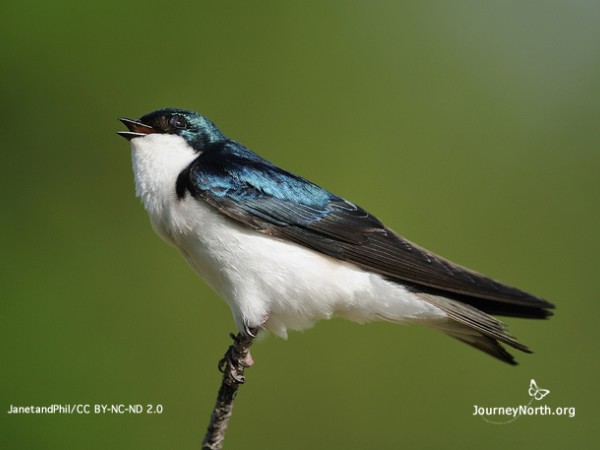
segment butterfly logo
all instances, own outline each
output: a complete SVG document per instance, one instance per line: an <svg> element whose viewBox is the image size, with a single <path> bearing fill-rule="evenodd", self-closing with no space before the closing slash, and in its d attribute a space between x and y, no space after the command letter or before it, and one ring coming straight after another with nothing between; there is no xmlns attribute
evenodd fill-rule
<svg viewBox="0 0 600 450"><path fill-rule="evenodd" d="M539 388L535 380L531 378L530 385L530 386L528 390L529 395L537 400L541 400L547 395L551 392L549 391L551 390Z"/></svg>

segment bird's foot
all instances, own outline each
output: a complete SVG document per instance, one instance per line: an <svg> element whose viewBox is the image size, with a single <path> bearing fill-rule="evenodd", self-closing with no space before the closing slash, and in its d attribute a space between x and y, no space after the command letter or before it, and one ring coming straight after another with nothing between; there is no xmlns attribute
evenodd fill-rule
<svg viewBox="0 0 600 450"><path fill-rule="evenodd" d="M218 364L218 369L223 373L229 375L233 383L242 384L245 382L244 373L244 369L252 366L254 362L249 349L258 330L254 328L252 329L247 329L245 333L238 333L238 335L230 334L230 336L234 341Z"/></svg>

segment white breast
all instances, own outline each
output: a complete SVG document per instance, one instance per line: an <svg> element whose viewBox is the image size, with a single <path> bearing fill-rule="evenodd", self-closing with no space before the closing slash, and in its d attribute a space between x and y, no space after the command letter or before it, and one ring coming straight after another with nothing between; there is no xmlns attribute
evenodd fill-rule
<svg viewBox="0 0 600 450"><path fill-rule="evenodd" d="M445 318L443 312L416 297L399 284L387 281L377 274L367 272L351 264L341 262L293 243L273 238L255 231L226 217L209 205L192 197L189 193L181 200L176 198L175 187L177 175L199 155L181 138L171 135L152 134L145 137L132 139L133 162L137 194L141 199L150 217L153 227L162 238L175 245L197 273L209 283L230 305L238 329L261 326L285 337L287 329L301 329L311 326L315 321L337 315L359 322L381 319L395 321Z"/></svg>

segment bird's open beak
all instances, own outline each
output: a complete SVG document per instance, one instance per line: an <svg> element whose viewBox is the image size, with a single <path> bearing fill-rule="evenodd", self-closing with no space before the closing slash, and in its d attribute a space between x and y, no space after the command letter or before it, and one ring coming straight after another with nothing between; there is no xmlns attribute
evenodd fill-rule
<svg viewBox="0 0 600 450"><path fill-rule="evenodd" d="M152 133L158 132L151 126L145 124L137 120L125 118L118 119L130 130L128 131L121 131L116 133L128 140L138 137L142 137Z"/></svg>

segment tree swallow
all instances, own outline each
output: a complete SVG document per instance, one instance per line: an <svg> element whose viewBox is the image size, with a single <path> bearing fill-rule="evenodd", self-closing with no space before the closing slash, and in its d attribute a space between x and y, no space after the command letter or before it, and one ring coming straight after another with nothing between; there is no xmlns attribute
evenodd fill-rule
<svg viewBox="0 0 600 450"><path fill-rule="evenodd" d="M509 334L505 325L490 314L528 318L547 318L554 304L448 261L403 238L362 208L262 158L241 144L227 137L207 118L194 112L176 109L160 109L136 120L120 118L129 130L117 133L130 141L136 190L158 235L176 247L191 266L230 306L237 329L249 335L255 329L265 329L285 338L288 330L300 330L312 326L316 321L338 316L360 323L381 320L398 323L421 322L510 364L517 364L501 343L530 354L529 349Z"/></svg>

